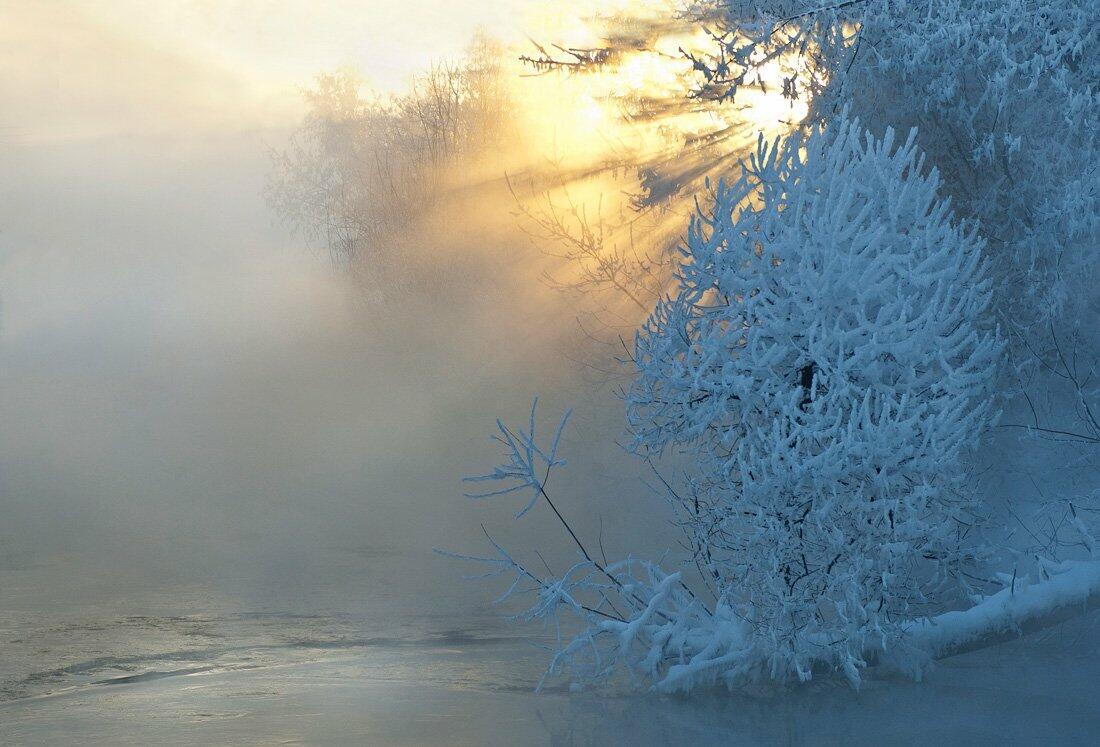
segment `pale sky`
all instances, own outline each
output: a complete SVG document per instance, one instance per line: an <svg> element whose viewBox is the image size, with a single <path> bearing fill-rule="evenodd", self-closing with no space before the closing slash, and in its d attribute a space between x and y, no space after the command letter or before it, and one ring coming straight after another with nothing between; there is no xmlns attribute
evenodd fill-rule
<svg viewBox="0 0 1100 747"><path fill-rule="evenodd" d="M434 60L458 55L478 28L506 40L518 37L525 13L548 5L544 0L479 0L465 3L429 0L155 0L0 0L0 102L0 143L36 142L93 138L113 134L138 134L265 127L297 119L301 90L319 73L346 66L359 70L370 85L381 90L399 89L412 73Z"/></svg>
<svg viewBox="0 0 1100 747"><path fill-rule="evenodd" d="M179 52L252 74L291 79L307 78L322 70L348 64L364 71L378 87L398 87L409 73L436 59L458 54L478 27L502 37L514 36L525 8L539 4L538 0L477 0L469 3L450 0L182 0L73 0L72 4L103 25L167 50Z"/></svg>

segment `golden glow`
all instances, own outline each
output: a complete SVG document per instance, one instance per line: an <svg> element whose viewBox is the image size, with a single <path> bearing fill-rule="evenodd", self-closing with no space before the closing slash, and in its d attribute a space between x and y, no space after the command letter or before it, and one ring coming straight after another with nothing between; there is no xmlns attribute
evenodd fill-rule
<svg viewBox="0 0 1100 747"><path fill-rule="evenodd" d="M53 7L28 0L13 0L5 16L15 35L6 46L13 69L37 70L42 62L24 59L37 51L66 68L50 72L67 105L103 100L96 115L163 110L170 102L136 101L120 105L118 99L129 94L172 100L173 108L212 110L218 121L259 116L269 123L294 111L299 91L318 74L341 67L356 68L371 88L395 91L434 60L458 57L478 29L502 40L512 57L533 51L527 38L568 47L595 48L606 45L609 33L629 34L638 29L642 49L623 49L602 69L581 74L551 74L529 78L534 71L511 60L515 98L522 102L529 143L546 151L534 157L567 156L577 163L605 156L610 141L620 156L658 151L680 140L736 123L749 123L769 135L805 114L782 99L779 66L768 72L768 93L745 90L746 110L724 105L693 112L684 99L690 69L679 49L706 49L708 40L700 30L651 32L674 15L669 0L483 0L472 5L434 0L412 0L398 5L386 0L335 0L320 4L303 0L250 0L230 4L205 0L162 0L152 4L135 0L71 0ZM649 103L676 100L681 106L644 118L634 116ZM79 110L59 118L67 129L82 130ZM153 115L144 113L118 125L127 130ZM81 80L83 69L90 69L94 81ZM174 110L170 116L185 126L190 125ZM96 125L97 131L111 128L105 123ZM212 101L214 91L225 100Z"/></svg>
<svg viewBox="0 0 1100 747"><path fill-rule="evenodd" d="M530 38L510 48L512 93L523 122L523 162L538 170L544 164L572 177L560 179L548 196L559 207L576 208L590 224L598 223L608 252L619 252L642 241L641 252L656 252L681 235L705 177L735 177L737 160L749 151L760 133L769 139L787 132L806 116L806 103L783 98L783 78L791 73L782 59L761 69L760 80L739 90L735 103L694 100L687 95L698 81L684 52L711 52L713 42L702 29L676 23L673 7L665 0L633 0L616 3L605 0L572 0L536 8L523 19ZM603 65L545 71L515 60L522 54L570 61L569 49L590 50L610 47L614 51ZM638 199L659 210L642 223L635 221ZM565 263L561 269L566 278L580 270Z"/></svg>
<svg viewBox="0 0 1100 747"><path fill-rule="evenodd" d="M460 57L479 27L502 42L517 139L495 164L472 164L462 178L480 184L503 174L534 173L543 186L556 183L558 204L570 202L591 219L626 226L639 195L655 185L661 212L629 239L609 229L608 245L647 241L643 251L682 231L703 176L728 176L760 132L771 138L805 117L805 106L782 98L783 63L777 62L763 70L762 87L742 89L735 104L694 101L686 95L696 81L682 51L709 50L711 42L700 29L676 23L668 0L486 0L470 5L441 0L333 0L324 4L299 0L162 0L158 2L77 0L48 5L30 0L11 0L0 37L0 59L27 73L0 82L0 91L11 105L0 139L27 141L156 134L193 135L200 132L290 130L299 123L305 108L300 92L320 73L352 66L376 92L396 91L435 60ZM569 55L554 48L615 48L605 65L580 72L540 72L516 59L522 54L538 54L531 38L562 59ZM501 211L499 202L482 209Z"/></svg>
<svg viewBox="0 0 1100 747"><path fill-rule="evenodd" d="M695 102L686 97L696 79L682 50L693 52L708 51L713 43L701 29L685 31L672 27L666 32L656 32L636 48L621 44L606 64L578 72L559 71L541 72L514 62L515 97L524 104L528 131L541 133L530 141L553 146L555 157L567 156L574 164L597 159L632 157L636 160L675 150L708 134L726 132L726 153L735 153L754 142L759 131L769 138L785 132L807 115L804 101L790 101L782 96L782 80L789 73L778 59L762 69L760 85L744 86L735 103ZM634 0L630 2L575 0L538 8L525 19L530 35L560 59L569 59L568 54L548 46L551 42L565 48L592 49L607 46L606 34L634 24L645 29L658 28L656 21L673 18L673 6L664 0ZM536 54L531 44L518 46L515 54Z"/></svg>

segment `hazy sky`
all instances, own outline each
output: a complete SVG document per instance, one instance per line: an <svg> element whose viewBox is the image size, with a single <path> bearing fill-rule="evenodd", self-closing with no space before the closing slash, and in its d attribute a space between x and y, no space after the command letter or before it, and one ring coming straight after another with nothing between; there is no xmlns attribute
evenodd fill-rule
<svg viewBox="0 0 1100 747"><path fill-rule="evenodd" d="M434 60L458 55L479 27L505 39L516 38L525 13L542 4L531 0L481 0L475 3L456 3L439 0L330 0L322 3L303 0L109 0L0 0L0 89L0 138L10 141L86 137L122 130L139 132L278 123L301 105L298 91L319 73L343 66L356 68L373 87L385 90L399 89L412 73Z"/></svg>
<svg viewBox="0 0 1100 747"><path fill-rule="evenodd" d="M305 80L320 70L348 64L366 71L374 84L385 88L400 85L408 74L434 59L460 53L472 33L481 27L496 35L510 37L516 33L522 8L534 4L533 0L481 0L464 3L447 0L329 0L320 3L303 0L172 0L152 3L135 0L114 0L106 3L93 0L78 0L75 4L106 27L142 39L148 43L172 51L185 51L198 60L209 61L246 74L276 80Z"/></svg>

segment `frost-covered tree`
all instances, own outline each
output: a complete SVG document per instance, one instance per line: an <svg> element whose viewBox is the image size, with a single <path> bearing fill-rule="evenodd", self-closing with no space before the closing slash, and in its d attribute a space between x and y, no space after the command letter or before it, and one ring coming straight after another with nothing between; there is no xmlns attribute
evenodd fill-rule
<svg viewBox="0 0 1100 747"><path fill-rule="evenodd" d="M477 37L461 60L440 63L414 77L407 92L387 97L365 91L357 75L349 71L319 76L314 89L304 92L309 112L285 151L275 153L268 189L268 200L286 222L309 237L325 242L336 263L356 269L404 269L417 259L397 252L405 233L442 201L453 184L454 171L492 153L515 134L508 125L509 99L500 68L500 46L486 37Z"/></svg>
<svg viewBox="0 0 1100 747"><path fill-rule="evenodd" d="M1097 406L1095 379L1088 374L1100 364L1100 337L1093 332L1100 309L1097 251L1100 246L1100 13L1100 3L1071 0L752 0L703 0L692 6L697 21L713 31L712 53L692 57L698 76L697 95L717 102L735 100L778 60L784 63L783 94L808 101L810 122L829 122L843 110L859 117L873 134L918 127L917 145L941 177L940 193L951 197L955 215L974 227L983 240L993 289L992 308L1007 342L997 393L1005 413L1001 436L982 457L995 467L983 487L1021 544L1015 561L1027 566L1032 534L1049 534L1047 525L1022 528L1018 517L1031 512L1025 502L1086 502L1097 481L1083 473L1095 460L1093 442L1075 437L1090 428L1089 409ZM1023 491L1020 484L1043 486Z"/></svg>
<svg viewBox="0 0 1100 747"><path fill-rule="evenodd" d="M662 690L682 690L717 681L806 679L819 669L843 671L854 684L872 660L916 672L923 661L995 642L1082 612L1100 601L1100 570L1089 517L1095 515L1095 493L1077 497L1061 489L1034 514L1049 530L1035 531L1013 512L1025 542L982 529L987 506L970 480L974 448L1003 407L1012 414L1001 433L1023 432L1092 449L1096 442L1097 313L1096 250L1100 243L1100 151L1097 147L1100 5L1069 0L753 0L700 0L688 9L714 40L713 55L686 53L701 78L692 98L721 106L745 86L768 87L779 65L783 95L810 101L805 131L783 143L761 144L736 183L717 185L712 206L693 219L673 295L660 303L635 341L638 379L627 395L629 423L646 459L671 451L688 467L683 480L665 482L691 550L686 562L597 561L561 516L581 555L565 575L544 577L499 546L490 562L515 575L514 589L538 593L528 618L554 620L566 610L582 620L578 634L560 634L551 672L569 669L580 680L627 668ZM557 461L535 446L532 431L506 433L513 460L492 478L517 480L536 502L551 502L544 484ZM1054 395L1059 383L1068 412L1044 420L1036 394ZM911 131L905 143L895 142L894 131ZM1053 474L1065 459L1043 467Z"/></svg>
<svg viewBox="0 0 1100 747"><path fill-rule="evenodd" d="M993 418L990 391L1000 345L986 318L991 294L978 235L954 222L947 202L937 197L938 174L923 172L913 133L899 146L890 132L876 140L856 122L838 121L805 137L760 146L738 183L718 185L713 211L693 219L674 296L659 305L636 339L637 379L627 398L628 416L639 446L653 452L686 450L697 474L691 495L683 502L683 520L701 568L716 597L752 625L752 643L773 674L806 677L812 664L824 662L855 675L869 647L895 645L905 624L967 591L964 572L974 560L981 510L962 484L965 458Z"/></svg>
<svg viewBox="0 0 1100 747"><path fill-rule="evenodd" d="M637 382L627 394L628 416L640 451L647 456L678 450L691 466L686 490L667 484L693 555L679 564L596 559L552 501L545 484L559 460L556 435L549 448L536 443L534 411L528 431L499 428L509 461L480 479L507 483L482 497L529 490L528 510L543 501L553 510L580 553L575 564L558 578L546 577L494 543L495 557L480 559L515 577L512 589L537 594L525 618L557 620L563 610L582 620L579 633L555 623L558 643L550 669L584 681L627 669L662 691L685 690L711 683L806 680L817 671L838 671L858 685L863 667L878 659L918 672L923 662L1017 619L1004 600L976 607L944 628L923 622L976 598L968 576L982 559L981 508L965 483L968 454L996 415L990 394L1001 343L989 317L991 290L978 235L955 222L934 171L925 173L913 133L899 145L891 132L876 140L855 121L842 120L759 148L736 183L717 185L712 208L700 211L691 224L674 295L659 304L636 339ZM1079 589L1068 583L1058 605L1080 599Z"/></svg>
<svg viewBox="0 0 1100 747"><path fill-rule="evenodd" d="M750 84L770 59L784 59L791 76L783 82L786 95L810 98L812 120L827 121L845 106L875 133L919 127L918 145L943 176L942 193L952 196L957 215L974 222L986 244L995 286L995 306L1006 331L1017 334L1016 349L1065 315L1076 316L1096 304L1094 250L1100 240L1100 88L1100 3L1075 0L849 0L827 4L816 0L771 0L767 2L711 0L693 6L700 19L716 27L714 54L693 59L702 76L699 95L721 100L735 98L739 87Z"/></svg>

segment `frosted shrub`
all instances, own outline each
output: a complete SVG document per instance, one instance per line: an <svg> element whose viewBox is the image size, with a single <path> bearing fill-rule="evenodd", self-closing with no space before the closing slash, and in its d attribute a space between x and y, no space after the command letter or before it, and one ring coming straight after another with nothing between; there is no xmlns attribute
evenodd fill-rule
<svg viewBox="0 0 1100 747"><path fill-rule="evenodd" d="M520 515L546 502L578 551L575 564L558 577L543 575L490 539L495 556L477 559L514 578L505 598L528 592L536 599L521 619L549 621L557 641L549 671L584 683L626 670L660 691L688 690L702 685L807 680L817 671L840 671L856 686L867 663L882 654L911 672L930 652L918 639L925 619L968 598L967 569L978 559L980 511L963 486L967 453L994 418L989 391L1001 342L986 320L992 290L981 259L981 238L952 222L948 204L937 198L938 176L923 173L912 135L898 147L891 132L879 141L843 119L821 131L760 147L735 184L717 186L713 209L700 212L691 224L674 295L658 305L636 340L637 381L627 395L629 423L646 458L675 449L692 465L684 491L668 485L693 554L673 569L631 558L614 563L589 551L545 488L552 470L563 464L557 452L561 427L548 445L537 442L535 410L526 431L497 424L507 460L478 481L497 482L478 498L524 491L530 496Z"/></svg>
<svg viewBox="0 0 1100 747"><path fill-rule="evenodd" d="M656 453L671 448L687 452L698 473L682 506L682 522L718 608L742 623L746 638L726 666L744 666L763 677L807 679L816 663L839 668L855 681L867 650L903 644L905 622L943 607L955 591L966 591L964 571L974 559L978 505L962 488L965 456L991 422L990 387L999 348L997 335L984 324L991 294L981 257L982 240L952 222L948 204L937 199L938 176L923 173L912 135L898 148L890 131L878 141L854 123L838 120L825 131L759 148L737 184L718 184L713 211L692 220L676 294L658 306L636 339L638 379L628 396L628 416L639 447Z"/></svg>

